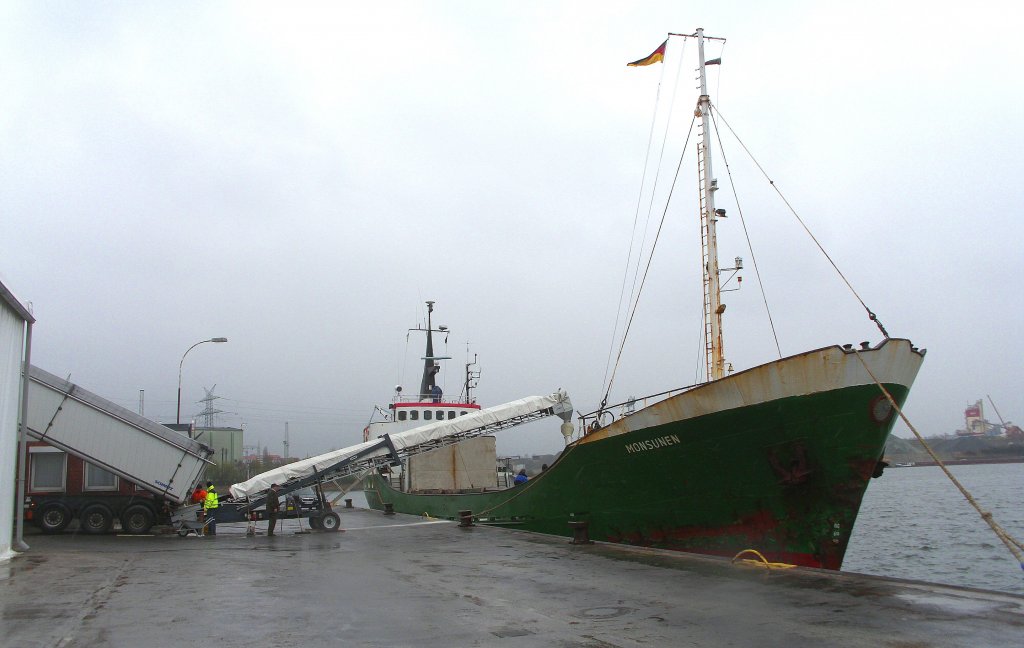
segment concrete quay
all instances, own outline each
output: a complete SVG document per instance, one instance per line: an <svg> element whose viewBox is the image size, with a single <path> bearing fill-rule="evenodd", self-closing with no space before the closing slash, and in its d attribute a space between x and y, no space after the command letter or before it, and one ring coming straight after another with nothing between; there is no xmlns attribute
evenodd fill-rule
<svg viewBox="0 0 1024 648"><path fill-rule="evenodd" d="M245 536L245 525L220 525L217 537L36 535L27 538L32 550L0 566L0 646L16 648L177 646L256 647L314 646L423 647L495 646L586 648L653 646L887 646L898 648L1019 645L1024 633L1024 596L807 569L767 570L732 565L728 560L607 544L573 545L563 538L478 526L462 529L456 524L361 509L341 509L343 532L295 533L299 527L290 519L276 537Z"/></svg>

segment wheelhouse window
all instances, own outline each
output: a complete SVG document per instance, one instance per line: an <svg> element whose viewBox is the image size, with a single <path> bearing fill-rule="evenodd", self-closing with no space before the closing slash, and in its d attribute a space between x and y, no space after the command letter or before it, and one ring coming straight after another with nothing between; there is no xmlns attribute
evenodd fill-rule
<svg viewBox="0 0 1024 648"><path fill-rule="evenodd" d="M402 410L398 412L398 419L399 421L403 421L407 420L407 416L408 414L406 411Z"/></svg>
<svg viewBox="0 0 1024 648"><path fill-rule="evenodd" d="M88 491L104 491L117 490L118 484L116 475L106 470L87 463L85 465L85 480L84 489Z"/></svg>
<svg viewBox="0 0 1024 648"><path fill-rule="evenodd" d="M51 448L31 448L31 478L30 487L32 491L51 492L61 492L65 490L66 465L67 457L65 453Z"/></svg>
<svg viewBox="0 0 1024 648"><path fill-rule="evenodd" d="M437 410L436 412L436 416L437 420L444 420L445 418L445 414L443 410Z"/></svg>
<svg viewBox="0 0 1024 648"><path fill-rule="evenodd" d="M459 416L463 416L467 414L467 412L465 411L461 411L459 414Z"/></svg>
<svg viewBox="0 0 1024 648"><path fill-rule="evenodd" d="M432 418L432 411L428 410L427 410L423 412L424 420L431 420Z"/></svg>
<svg viewBox="0 0 1024 648"><path fill-rule="evenodd" d="M447 418L450 420L455 418L457 416L456 415L455 411L451 410L449 410L447 414Z"/></svg>
<svg viewBox="0 0 1024 648"><path fill-rule="evenodd" d="M419 411L417 410L411 410L409 414L410 414L410 420L411 420L415 421L419 419Z"/></svg>

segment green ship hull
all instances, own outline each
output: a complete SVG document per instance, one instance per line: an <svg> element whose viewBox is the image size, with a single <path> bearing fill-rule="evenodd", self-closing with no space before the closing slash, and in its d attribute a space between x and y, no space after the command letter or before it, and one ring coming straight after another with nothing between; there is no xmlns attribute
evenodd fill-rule
<svg viewBox="0 0 1024 648"><path fill-rule="evenodd" d="M924 354L904 340L889 340L874 349L858 352L832 347L781 360L681 393L589 433L566 448L552 466L523 485L500 491L448 494L421 494L398 491L379 475L367 479L366 496L370 506L381 510L387 502L400 512L455 520L462 510L471 510L476 522L571 537L570 521L587 521L590 539L726 556L754 548L771 561L839 570L866 487L877 469L896 415L863 367L865 359L896 401L902 406Z"/></svg>

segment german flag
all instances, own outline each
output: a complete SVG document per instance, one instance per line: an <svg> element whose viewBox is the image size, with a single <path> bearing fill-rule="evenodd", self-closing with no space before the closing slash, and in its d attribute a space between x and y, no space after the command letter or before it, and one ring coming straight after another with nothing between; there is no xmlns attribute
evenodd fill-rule
<svg viewBox="0 0 1024 648"><path fill-rule="evenodd" d="M653 52L649 56L633 62L628 63L627 66L633 67L650 65L656 63L663 62L668 40L666 40Z"/></svg>

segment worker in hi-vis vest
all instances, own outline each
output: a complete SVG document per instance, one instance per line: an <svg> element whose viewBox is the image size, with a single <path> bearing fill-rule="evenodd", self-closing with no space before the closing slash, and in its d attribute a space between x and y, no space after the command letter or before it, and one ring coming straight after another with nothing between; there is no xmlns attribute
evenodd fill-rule
<svg viewBox="0 0 1024 648"><path fill-rule="evenodd" d="M218 496L214 485L211 481L207 481L207 494L204 504L205 516L208 522L206 527L207 531L206 535L216 535L216 513L219 506Z"/></svg>

